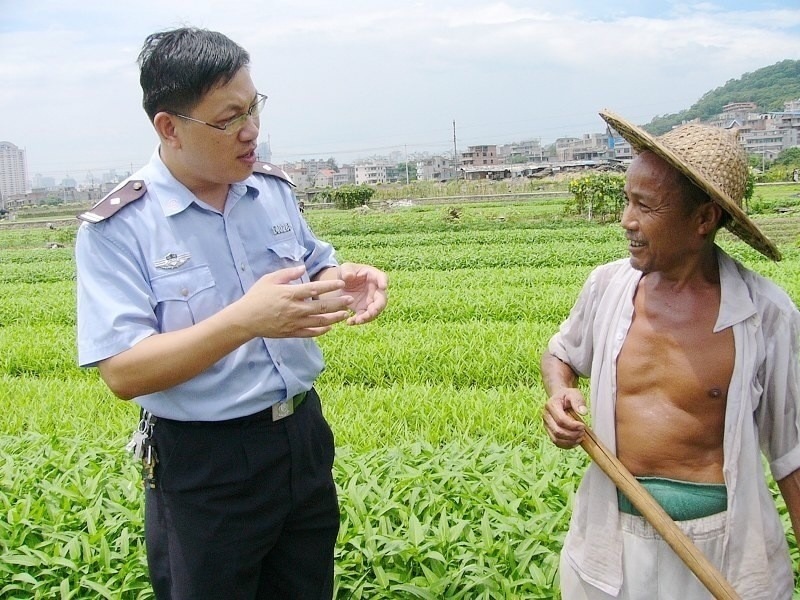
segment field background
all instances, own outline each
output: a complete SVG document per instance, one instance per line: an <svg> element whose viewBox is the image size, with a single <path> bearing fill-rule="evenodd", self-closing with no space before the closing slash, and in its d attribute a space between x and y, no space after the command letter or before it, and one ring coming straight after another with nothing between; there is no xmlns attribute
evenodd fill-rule
<svg viewBox="0 0 800 600"><path fill-rule="evenodd" d="M351 211L307 210L306 217L317 234L336 245L341 260L371 263L390 273L390 305L378 321L358 328L339 326L319 340L328 364L317 385L337 440L335 470L342 515L335 574L337 598L558 598L557 555L567 528L571 499L587 460L580 450L564 452L551 445L540 424L540 408L545 400L538 367L539 356L573 302L591 267L627 254L619 225L601 225L563 216L563 199L509 203L418 206ZM73 240L74 224L56 228L0 229L0 563L0 599L150 598L142 536L142 494L138 468L123 448L137 420L136 406L111 397L95 371L76 367ZM800 226L797 212L775 211L800 204L800 185L756 187L757 222L780 247L785 259L775 265L724 232L718 241L730 254L779 283L800 304ZM779 496L777 501L788 532L789 520ZM792 534L789 541L797 563L798 548Z"/></svg>

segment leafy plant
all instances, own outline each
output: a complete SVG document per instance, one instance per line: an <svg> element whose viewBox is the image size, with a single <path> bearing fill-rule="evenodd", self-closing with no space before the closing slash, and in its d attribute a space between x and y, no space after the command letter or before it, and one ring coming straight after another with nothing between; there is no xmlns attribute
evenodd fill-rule
<svg viewBox="0 0 800 600"><path fill-rule="evenodd" d="M558 598L558 557L571 509L571 499L588 459L579 451L564 452L552 445L541 427L540 408L544 400L537 363L548 339L566 315L592 266L626 255L621 228L563 216L563 199L505 203L459 204L448 198L446 204L359 215L339 210L315 210L305 213L315 232L335 245L341 259L375 263L390 272L390 304L380 319L364 327L337 327L319 339L327 367L316 383L336 439L337 453L334 469L340 499L341 525L334 564L337 599L425 598L444 599ZM44 250L53 232L43 229L0 229L0 432L0 597L10 599L148 600L153 597L148 581L142 527L143 502L139 470L123 447L138 418L135 404L114 399L95 371L79 369L75 363L74 255L71 248ZM779 239L784 258L777 266L724 231L717 238L726 251L776 281L800 303L800 224L773 214L800 192L800 185L757 186L756 199L770 215L756 218L769 237ZM458 211L458 220L442 218L450 208ZM788 512L775 495L788 530ZM797 560L797 545L790 535L790 548Z"/></svg>
<svg viewBox="0 0 800 600"><path fill-rule="evenodd" d="M376 191L373 187L366 185L346 185L338 188L332 188L324 190L319 195L321 201L328 202L332 202L337 209L350 209L365 205Z"/></svg>
<svg viewBox="0 0 800 600"><path fill-rule="evenodd" d="M571 180L569 184L569 190L573 195L573 200L565 204L566 213L584 216L590 220L605 221L609 219L616 221L620 219L624 204L624 196L623 191L625 179L623 175L608 173L596 173Z"/></svg>

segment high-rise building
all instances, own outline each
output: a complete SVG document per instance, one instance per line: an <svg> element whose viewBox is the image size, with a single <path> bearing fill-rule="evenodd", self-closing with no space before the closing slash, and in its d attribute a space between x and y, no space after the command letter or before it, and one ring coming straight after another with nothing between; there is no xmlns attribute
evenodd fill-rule
<svg viewBox="0 0 800 600"><path fill-rule="evenodd" d="M6 199L12 196L25 194L28 190L28 177L25 150L19 148L11 142L4 141L0 141L0 203L4 205Z"/></svg>
<svg viewBox="0 0 800 600"><path fill-rule="evenodd" d="M256 152L257 160L265 162L272 162L272 154L270 145L269 136L266 142L263 142L257 145Z"/></svg>
<svg viewBox="0 0 800 600"><path fill-rule="evenodd" d="M35 173L33 177L32 186L33 189L47 189L55 187L55 178L51 177L45 176L39 173Z"/></svg>

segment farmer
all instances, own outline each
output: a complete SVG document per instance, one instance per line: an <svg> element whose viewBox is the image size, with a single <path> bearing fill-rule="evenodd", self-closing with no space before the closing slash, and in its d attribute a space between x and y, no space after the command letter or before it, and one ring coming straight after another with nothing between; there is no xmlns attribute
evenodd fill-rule
<svg viewBox="0 0 800 600"><path fill-rule="evenodd" d="M256 162L255 151L265 99L250 77L248 53L222 34L192 27L148 35L139 57L143 105L161 143L147 165L86 214L77 238L79 363L95 367L117 397L133 400L142 407L142 421L129 447L144 461L146 549L151 580L158 600L331 598L334 544L340 522L332 471L334 441L313 385L324 364L314 340L340 322L356 325L372 321L386 306L387 276L373 266L336 262L332 246L316 238L302 218L286 175L278 167Z"/></svg>
<svg viewBox="0 0 800 600"><path fill-rule="evenodd" d="M721 225L774 261L781 258L776 248L740 209L748 176L747 161L734 136L723 130L690 123L656 138L610 112L600 115L639 152L626 174L626 206L622 218L630 257L597 268L591 273L573 309L542 357L542 378L549 397L543 415L545 429L555 445L566 450L581 443L585 426L566 412L569 408L586 415L586 404L577 384L580 377L590 377L592 424L598 438L644 486L744 599L782 600L793 597L793 572L783 528L765 479L761 449L787 505L795 533L800 532L800 313L784 291L732 259L714 243ZM711 597L704 587L597 466L591 464L581 482L561 557L561 588L564 599L694 599Z"/></svg>

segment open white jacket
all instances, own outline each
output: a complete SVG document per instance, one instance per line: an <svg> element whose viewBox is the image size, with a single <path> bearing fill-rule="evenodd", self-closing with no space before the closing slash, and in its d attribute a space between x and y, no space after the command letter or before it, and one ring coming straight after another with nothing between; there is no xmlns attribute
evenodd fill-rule
<svg viewBox="0 0 800 600"><path fill-rule="evenodd" d="M770 578L786 571L789 559L785 533L767 484L761 453L767 458L773 477L779 481L800 467L800 314L788 295L774 283L747 269L717 248L721 287L721 304L714 332L732 327L735 341L735 363L728 393L724 437L724 477L728 492L728 524L726 533L724 565L716 565L743 598L760 598L770 587ZM596 268L587 280L569 316L549 342L549 352L573 368L581 376L590 378L592 427L599 439L615 453L616 361L632 321L634 295L642 273L632 268L627 258ZM566 558L584 580L611 595L617 595L623 583L621 534L615 484L593 463L580 483L564 548Z"/></svg>

